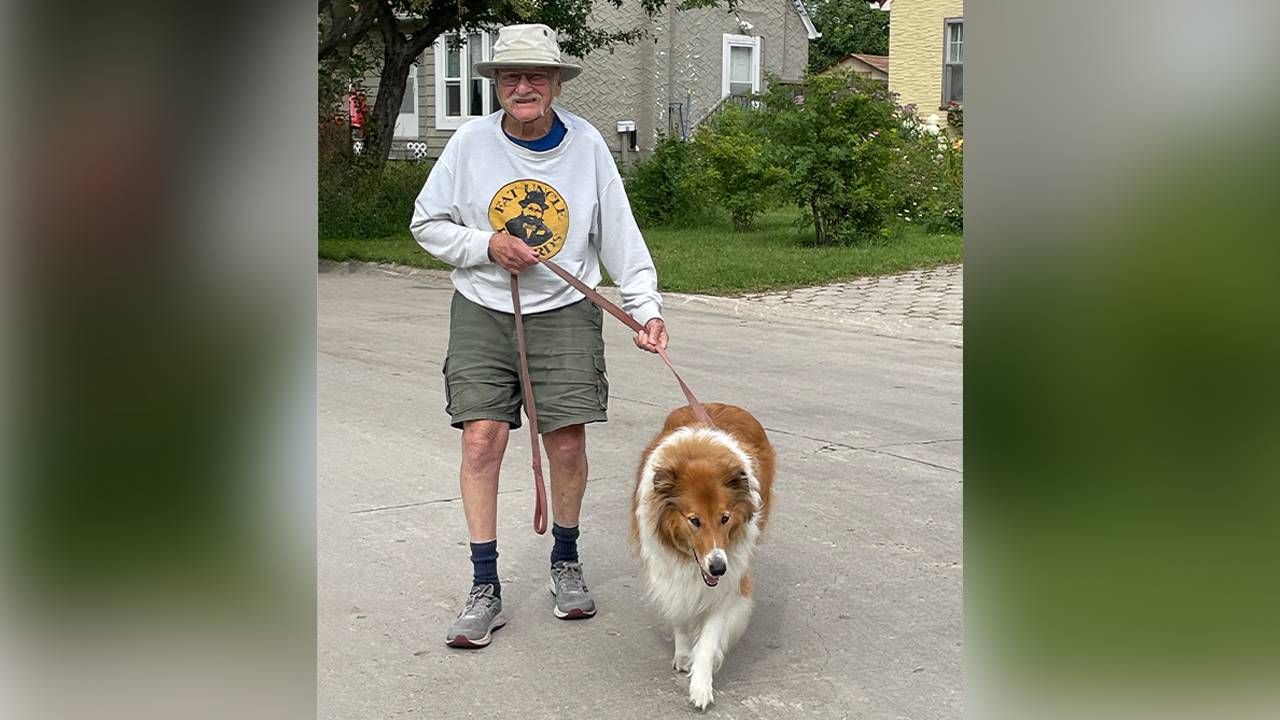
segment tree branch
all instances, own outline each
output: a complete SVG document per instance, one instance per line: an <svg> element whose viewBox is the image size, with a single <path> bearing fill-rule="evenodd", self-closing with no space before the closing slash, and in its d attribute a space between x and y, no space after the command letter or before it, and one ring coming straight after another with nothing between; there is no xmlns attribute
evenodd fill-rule
<svg viewBox="0 0 1280 720"><path fill-rule="evenodd" d="M424 26L412 32L406 32L401 29L401 19L396 16L394 8L390 0L374 0L377 11L376 21L382 34L384 45L387 49L395 48L406 53L412 57L416 57L432 44L439 35L459 23L459 15L444 11L435 11L430 5L423 9L422 18L425 22Z"/></svg>
<svg viewBox="0 0 1280 720"><path fill-rule="evenodd" d="M412 34L408 43L410 51L415 57L435 42L438 36L449 29L450 22L439 14L434 14L435 21L429 20L425 26Z"/></svg>
<svg viewBox="0 0 1280 720"><path fill-rule="evenodd" d="M319 59L322 60L338 51L343 46L354 46L373 26L375 18L369 13L368 2L360 2L354 15L347 11L348 4L342 0L320 0L322 8L326 9L330 19L330 24L327 32L323 34L319 42Z"/></svg>
<svg viewBox="0 0 1280 720"><path fill-rule="evenodd" d="M376 19L382 34L385 42L389 42L393 40L398 33L397 22L394 8L389 0L373 0L377 10L377 15Z"/></svg>

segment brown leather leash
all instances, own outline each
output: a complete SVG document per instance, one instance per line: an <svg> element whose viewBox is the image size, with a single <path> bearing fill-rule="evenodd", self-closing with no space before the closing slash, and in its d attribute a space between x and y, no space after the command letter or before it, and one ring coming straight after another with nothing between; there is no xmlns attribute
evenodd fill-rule
<svg viewBox="0 0 1280 720"><path fill-rule="evenodd" d="M532 457L536 496L535 500L534 529L537 534L544 534L547 526L546 493L541 461L537 415L528 367L518 281L518 275L511 274L511 287L517 344L523 392L531 439ZM539 258L540 262L601 308L618 319L634 332L642 332L644 327L623 310L577 278L550 260ZM701 422L714 425L708 413L675 369L665 349L659 349L658 354L673 374L686 398L696 418Z"/></svg>

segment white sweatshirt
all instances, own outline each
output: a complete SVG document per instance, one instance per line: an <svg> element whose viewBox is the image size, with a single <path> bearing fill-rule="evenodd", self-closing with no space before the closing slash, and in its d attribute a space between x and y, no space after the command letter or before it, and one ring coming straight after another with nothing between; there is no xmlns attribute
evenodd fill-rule
<svg viewBox="0 0 1280 720"><path fill-rule="evenodd" d="M539 153L512 143L501 128L502 110L464 124L449 140L416 201L410 228L418 243L432 255L453 266L452 281L461 295L489 309L512 313L509 272L487 258L491 233L503 229L522 238L541 256L549 258L589 286L596 287L601 279L600 260L618 285L626 312L642 324L661 314L656 269L633 216L616 165L600 133L585 120L560 108L553 108L568 129L559 146ZM567 306L584 296L540 264L525 270L519 275L522 312L535 313Z"/></svg>

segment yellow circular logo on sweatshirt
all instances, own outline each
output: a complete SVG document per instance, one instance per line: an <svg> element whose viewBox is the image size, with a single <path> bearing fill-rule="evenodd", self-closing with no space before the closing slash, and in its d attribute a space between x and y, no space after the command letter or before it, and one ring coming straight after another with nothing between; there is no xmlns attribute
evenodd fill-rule
<svg viewBox="0 0 1280 720"><path fill-rule="evenodd" d="M489 219L494 231L504 231L525 241L540 258L550 258L560 251L564 244L569 224L568 208L562 196L551 186L540 181L529 179L522 179L507 184L496 193L490 203Z"/></svg>

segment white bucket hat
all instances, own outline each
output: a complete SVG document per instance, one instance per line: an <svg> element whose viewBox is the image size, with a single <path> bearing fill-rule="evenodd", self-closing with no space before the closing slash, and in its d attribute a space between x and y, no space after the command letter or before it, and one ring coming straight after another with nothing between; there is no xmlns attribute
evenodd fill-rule
<svg viewBox="0 0 1280 720"><path fill-rule="evenodd" d="M526 67L558 68L561 72L561 80L568 80L577 76L582 70L581 66L563 62L555 31L543 24L519 24L501 27L492 48L493 52L491 60L474 64L475 71L487 78L492 78L498 68Z"/></svg>

